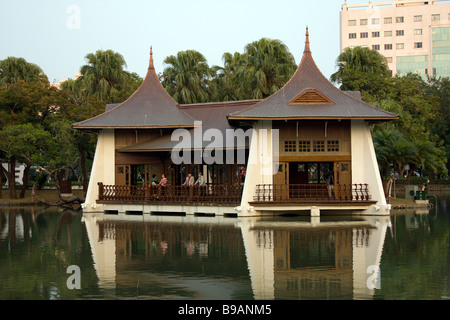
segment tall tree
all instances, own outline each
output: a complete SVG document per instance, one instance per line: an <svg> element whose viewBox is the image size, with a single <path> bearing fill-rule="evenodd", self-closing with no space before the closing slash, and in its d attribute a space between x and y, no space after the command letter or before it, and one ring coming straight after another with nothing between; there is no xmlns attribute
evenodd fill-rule
<svg viewBox="0 0 450 320"><path fill-rule="evenodd" d="M83 83L89 94L94 94L98 99L107 102L105 103L123 102L121 101L114 101L114 96L122 90L128 89L130 85L130 74L123 69L126 68L126 63L124 57L120 54L111 50L98 50L94 53L88 53L85 57L87 64L82 66L80 70L81 76L76 80Z"/></svg>
<svg viewBox="0 0 450 320"><path fill-rule="evenodd" d="M48 83L48 78L42 72L40 67L32 63L27 62L24 58L9 57L0 61L0 130L7 125L12 124L17 124L25 119L35 106L30 106L29 104L33 99L29 97L34 95L30 87L38 89ZM9 163L9 170L2 168L0 169L8 179L10 198L15 200L17 197L15 183L16 159L16 155L7 154L4 159L0 159L1 162L6 159Z"/></svg>
<svg viewBox="0 0 450 320"><path fill-rule="evenodd" d="M391 72L388 67L386 58L377 51L364 47L357 46L352 48L346 48L337 58L336 63L338 70L330 76L330 80L340 85L340 90L351 91L361 91L363 95L375 95L378 97L382 97L390 86L389 83L391 76Z"/></svg>
<svg viewBox="0 0 450 320"><path fill-rule="evenodd" d="M35 64L27 62L24 58L18 57L9 57L5 59L0 61L0 85L8 86L12 84L16 83L20 80L27 81L25 82L40 81L46 79L46 77L43 73L41 68Z"/></svg>
<svg viewBox="0 0 450 320"><path fill-rule="evenodd" d="M162 80L162 84L168 93L180 104L186 104L206 102L210 100L209 85L213 72L209 67L206 59L200 52L193 50L179 51L176 56L172 55L165 58L164 63L168 65L164 70L161 76Z"/></svg>
<svg viewBox="0 0 450 320"><path fill-rule="evenodd" d="M238 89L238 99L261 99L270 96L278 90L291 78L297 67L295 60L286 45L279 40L274 39L263 38L246 45L244 52L239 58L239 67L236 73L236 77L235 84Z"/></svg>

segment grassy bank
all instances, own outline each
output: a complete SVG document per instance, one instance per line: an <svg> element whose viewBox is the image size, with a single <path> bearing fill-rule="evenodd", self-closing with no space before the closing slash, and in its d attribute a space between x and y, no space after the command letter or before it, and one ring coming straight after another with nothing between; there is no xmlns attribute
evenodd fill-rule
<svg viewBox="0 0 450 320"><path fill-rule="evenodd" d="M3 190L3 197L0 201L0 206L18 206L22 205L27 206L38 203L32 201L31 190L27 190L23 199L9 199L9 190ZM37 190L36 193L37 196L42 199L49 202L56 202L60 201L58 195L57 190ZM76 195L83 196L83 190L73 190L73 194ZM16 194L19 195L20 191Z"/></svg>

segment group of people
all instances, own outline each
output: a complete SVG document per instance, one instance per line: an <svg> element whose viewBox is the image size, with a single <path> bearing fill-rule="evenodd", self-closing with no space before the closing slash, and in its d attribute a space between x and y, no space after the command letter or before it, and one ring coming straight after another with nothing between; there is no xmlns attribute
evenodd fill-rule
<svg viewBox="0 0 450 320"><path fill-rule="evenodd" d="M198 173L198 177L196 181L194 183L194 178L191 173L188 173L188 177L187 175L185 182L181 185L184 186L194 186L192 185L204 186L207 184L206 183L202 174L203 173ZM156 178L156 174L152 174L151 185L154 186L165 186L167 183L167 179L164 174L161 175L161 179L159 183L158 182Z"/></svg>
<svg viewBox="0 0 450 320"><path fill-rule="evenodd" d="M196 181L194 183L194 178L191 173L188 173L188 177L187 175L185 182L181 185L186 186L191 186L196 185L201 186L205 186L206 184L203 176L202 173L198 173L198 177Z"/></svg>
<svg viewBox="0 0 450 320"><path fill-rule="evenodd" d="M167 179L164 174L161 175L161 179L159 183L158 182L156 178L156 174L152 174L151 185L154 186L165 186L167 183Z"/></svg>

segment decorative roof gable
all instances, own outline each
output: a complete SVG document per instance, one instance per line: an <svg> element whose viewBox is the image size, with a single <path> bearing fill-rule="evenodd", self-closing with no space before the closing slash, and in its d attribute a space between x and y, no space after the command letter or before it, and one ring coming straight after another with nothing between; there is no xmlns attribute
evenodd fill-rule
<svg viewBox="0 0 450 320"><path fill-rule="evenodd" d="M314 104L334 104L334 102L332 101L315 89L307 89L295 98L288 103L291 105Z"/></svg>

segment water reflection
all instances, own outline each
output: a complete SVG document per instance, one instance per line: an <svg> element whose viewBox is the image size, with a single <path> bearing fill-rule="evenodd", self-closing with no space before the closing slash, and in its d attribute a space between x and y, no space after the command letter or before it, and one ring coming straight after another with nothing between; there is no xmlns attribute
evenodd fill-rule
<svg viewBox="0 0 450 320"><path fill-rule="evenodd" d="M245 298L246 286L250 280L252 299L371 299L374 293L374 288L368 288L369 266L379 266L389 217L351 218L319 218L299 217L245 218L197 217L193 216L177 217L144 215L140 216L121 216L88 214L83 217L89 237L100 287L108 290L127 287L130 283L156 288L170 287L183 297L205 299L213 297L223 299L241 297ZM227 281L217 281L217 278L228 278ZM132 276L126 270L134 269ZM143 272L138 276L137 268ZM187 288L191 288L192 292L186 292Z"/></svg>
<svg viewBox="0 0 450 320"><path fill-rule="evenodd" d="M24 208L0 208L0 299L246 299L449 299L449 284L450 214L444 210L447 202L443 201L439 210L401 211L386 217L368 217L362 218L323 216L319 218L292 216L281 217L235 218L195 216L119 215L87 214L71 210ZM79 266L82 274L82 290L67 289L67 268L70 264Z"/></svg>

